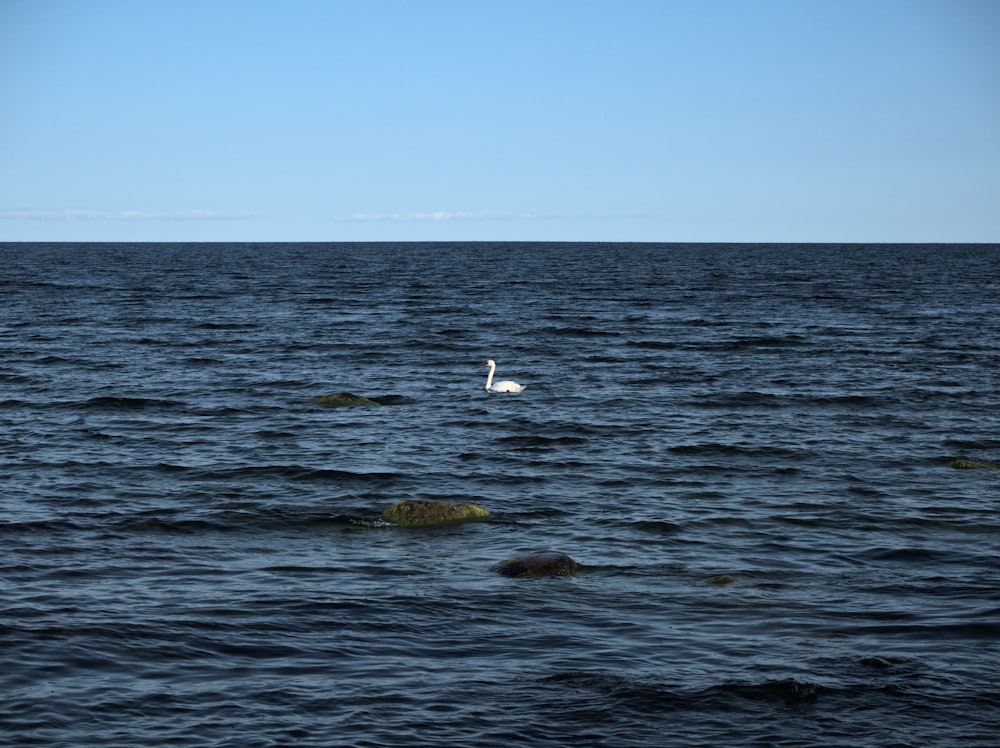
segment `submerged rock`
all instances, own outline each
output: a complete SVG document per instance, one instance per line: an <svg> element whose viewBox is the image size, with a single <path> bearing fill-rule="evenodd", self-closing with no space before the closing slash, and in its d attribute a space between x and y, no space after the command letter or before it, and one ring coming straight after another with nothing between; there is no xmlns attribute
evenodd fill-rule
<svg viewBox="0 0 1000 748"><path fill-rule="evenodd" d="M957 458L950 463L950 467L958 469L975 469L1000 470L1000 465L983 461L976 461L963 458Z"/></svg>
<svg viewBox="0 0 1000 748"><path fill-rule="evenodd" d="M508 559L496 565L495 570L501 575L511 577L570 576L575 575L580 568L578 563L568 556L557 552L546 551Z"/></svg>
<svg viewBox="0 0 1000 748"><path fill-rule="evenodd" d="M315 404L327 406L377 406L383 404L374 399L356 395L349 393L343 392L341 393L335 393L314 398L312 402Z"/></svg>
<svg viewBox="0 0 1000 748"><path fill-rule="evenodd" d="M750 699L759 700L781 699L787 703L792 704L815 701L826 689L816 683L799 681L793 678L747 684L727 684L720 687L724 692Z"/></svg>
<svg viewBox="0 0 1000 748"><path fill-rule="evenodd" d="M480 519L489 516L489 512L476 504L429 500L405 500L394 504L384 511L383 516L397 525L405 527L416 527L438 525Z"/></svg>
<svg viewBox="0 0 1000 748"><path fill-rule="evenodd" d="M749 583L755 581L753 575L741 572L717 575L712 577L707 580L708 584L719 586L741 583Z"/></svg>

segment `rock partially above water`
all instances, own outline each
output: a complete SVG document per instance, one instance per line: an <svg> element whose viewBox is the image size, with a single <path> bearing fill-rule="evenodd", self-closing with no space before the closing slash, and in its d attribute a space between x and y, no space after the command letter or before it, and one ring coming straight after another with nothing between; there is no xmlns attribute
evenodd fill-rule
<svg viewBox="0 0 1000 748"><path fill-rule="evenodd" d="M329 406L378 406L383 404L374 399L356 395L350 393L342 392L322 396L312 399L314 404Z"/></svg>
<svg viewBox="0 0 1000 748"><path fill-rule="evenodd" d="M1000 470L1000 465L983 461L976 461L963 458L957 458L950 463L950 467L958 469L975 469Z"/></svg>
<svg viewBox="0 0 1000 748"><path fill-rule="evenodd" d="M508 559L500 563L494 568L499 574L510 577L570 576L574 575L579 569L579 565L570 557L560 553L551 551L546 551Z"/></svg>
<svg viewBox="0 0 1000 748"><path fill-rule="evenodd" d="M486 518L490 513L482 507L472 503L463 503L429 500L405 500L394 504L384 511L383 516L398 525L405 527L417 527L438 525Z"/></svg>

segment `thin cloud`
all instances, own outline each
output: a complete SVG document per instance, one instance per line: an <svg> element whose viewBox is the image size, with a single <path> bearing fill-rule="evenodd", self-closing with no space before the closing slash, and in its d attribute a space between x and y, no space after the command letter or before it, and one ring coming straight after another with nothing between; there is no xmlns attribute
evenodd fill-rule
<svg viewBox="0 0 1000 748"><path fill-rule="evenodd" d="M534 220L559 217L554 215L522 214L496 214L488 213L436 211L434 212L391 213L378 213L374 214L360 213L349 216L338 217L334 220L348 222L410 222L433 221L473 220L490 220L494 221L513 220Z"/></svg>
<svg viewBox="0 0 1000 748"><path fill-rule="evenodd" d="M418 221L479 220L490 218L487 214L466 212L453 212L437 211L428 213L415 213L367 214L361 213L337 219L344 221L373 222Z"/></svg>
<svg viewBox="0 0 1000 748"><path fill-rule="evenodd" d="M0 219L17 220L47 220L51 221L102 220L114 221L153 220L183 221L194 220L223 220L244 219L258 217L258 213L247 211L199 210L167 212L127 211L114 212L81 210L0 210Z"/></svg>

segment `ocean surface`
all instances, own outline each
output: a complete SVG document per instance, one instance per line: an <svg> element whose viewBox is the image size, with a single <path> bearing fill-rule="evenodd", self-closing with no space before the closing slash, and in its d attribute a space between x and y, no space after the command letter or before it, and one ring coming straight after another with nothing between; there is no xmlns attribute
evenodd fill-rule
<svg viewBox="0 0 1000 748"><path fill-rule="evenodd" d="M1000 464L1000 245L982 245L399 244L0 244L0 744L14 746L910 746L996 746L1000 731L1000 470L955 468L954 459ZM394 527L380 513L400 499L472 500L492 512L486 520L431 528ZM497 562L539 549L566 553L582 565L571 577L509 578L496 573ZM312 399L341 390L385 400L382 406L323 407ZM527 385L519 395L485 392L487 358L497 361L497 377Z"/></svg>

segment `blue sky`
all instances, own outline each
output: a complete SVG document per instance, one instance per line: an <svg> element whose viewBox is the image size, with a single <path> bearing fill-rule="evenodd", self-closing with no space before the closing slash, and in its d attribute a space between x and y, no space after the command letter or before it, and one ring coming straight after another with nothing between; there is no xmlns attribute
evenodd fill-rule
<svg viewBox="0 0 1000 748"><path fill-rule="evenodd" d="M995 0L508 0L497 2L426 0L0 0L0 241L301 241L460 240L1000 242L1000 3Z"/></svg>

